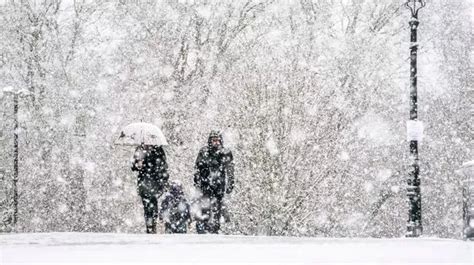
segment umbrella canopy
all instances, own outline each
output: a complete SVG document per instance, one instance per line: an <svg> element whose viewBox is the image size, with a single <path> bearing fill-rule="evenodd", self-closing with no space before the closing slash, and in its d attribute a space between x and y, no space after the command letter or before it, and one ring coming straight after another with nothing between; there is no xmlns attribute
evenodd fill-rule
<svg viewBox="0 0 474 265"><path fill-rule="evenodd" d="M140 123L133 123L126 126L121 130L119 138L115 142L115 144L120 145L125 145L134 146L142 144L151 145L156 145L160 146L164 145L168 145L165 137L160 128L152 124L148 123L138 122Z"/></svg>

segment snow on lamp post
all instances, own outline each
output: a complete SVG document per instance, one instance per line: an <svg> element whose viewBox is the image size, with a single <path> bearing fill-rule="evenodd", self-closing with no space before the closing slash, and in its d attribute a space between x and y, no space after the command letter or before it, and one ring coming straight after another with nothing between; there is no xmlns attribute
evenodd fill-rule
<svg viewBox="0 0 474 265"><path fill-rule="evenodd" d="M18 190L17 185L19 173L18 168L19 153L18 144L19 123L18 120L19 96L26 96L31 95L29 91L24 89L16 90L11 87L3 87L3 93L8 94L13 94L13 117L14 121L13 136L13 177L12 181L13 197L12 201L13 205L12 226L16 231L16 226L18 218Z"/></svg>
<svg viewBox="0 0 474 265"><path fill-rule="evenodd" d="M421 141L423 134L423 124L418 120L417 109L417 52L418 48L417 37L417 28L419 24L418 17L418 11L426 5L425 0L408 0L405 5L411 12L411 17L409 24L411 29L410 48L410 117L407 123L407 136L409 143L410 155L410 159L412 159L412 167L407 182L407 194L409 201L409 210L406 237L417 237L421 235L423 231L421 216L421 198L419 172L418 141Z"/></svg>

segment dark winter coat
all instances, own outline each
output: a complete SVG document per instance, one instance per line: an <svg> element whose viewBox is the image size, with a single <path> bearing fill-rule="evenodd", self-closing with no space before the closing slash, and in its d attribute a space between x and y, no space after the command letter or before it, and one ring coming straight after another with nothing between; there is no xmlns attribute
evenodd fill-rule
<svg viewBox="0 0 474 265"><path fill-rule="evenodd" d="M200 189L205 196L214 197L223 197L226 192L229 193L233 190L234 184L234 165L232 152L228 149L223 147L217 150L207 146L201 149L196 160L196 167L197 171L194 176L195 186Z"/></svg>
<svg viewBox="0 0 474 265"><path fill-rule="evenodd" d="M165 152L161 146L139 146L136 151L132 165L132 171L138 171L138 179L137 183L138 187L138 194L142 197L160 196L168 182L169 176L167 172L168 165L167 167Z"/></svg>
<svg viewBox="0 0 474 265"><path fill-rule="evenodd" d="M187 233L187 223L191 221L190 206L185 197L183 191L177 191L172 189L169 193L167 193L161 205L160 212L160 219L164 220L167 233Z"/></svg>

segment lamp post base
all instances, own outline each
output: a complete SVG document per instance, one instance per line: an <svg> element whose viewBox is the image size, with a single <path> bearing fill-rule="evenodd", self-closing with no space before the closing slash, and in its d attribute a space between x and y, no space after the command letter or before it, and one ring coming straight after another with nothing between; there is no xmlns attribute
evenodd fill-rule
<svg viewBox="0 0 474 265"><path fill-rule="evenodd" d="M422 226L420 225L412 224L408 224L407 228L407 232L405 236L408 238L414 237L418 237L422 235Z"/></svg>

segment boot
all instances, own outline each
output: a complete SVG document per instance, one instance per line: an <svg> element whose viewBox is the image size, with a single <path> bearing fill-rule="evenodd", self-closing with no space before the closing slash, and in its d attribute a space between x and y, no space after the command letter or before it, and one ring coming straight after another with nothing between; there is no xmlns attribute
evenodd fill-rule
<svg viewBox="0 0 474 265"><path fill-rule="evenodd" d="M151 234L151 233L156 233L156 222L154 226L153 223L153 219L151 218L146 218L146 233ZM155 229L155 232L154 231Z"/></svg>
<svg viewBox="0 0 474 265"><path fill-rule="evenodd" d="M152 223L152 225L151 230L153 234L157 234L157 223L156 218L153 218Z"/></svg>

